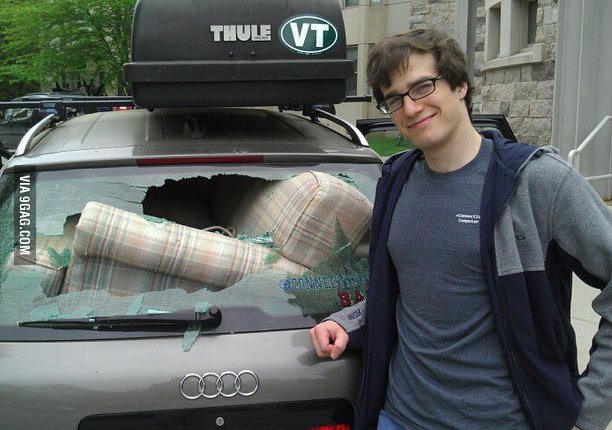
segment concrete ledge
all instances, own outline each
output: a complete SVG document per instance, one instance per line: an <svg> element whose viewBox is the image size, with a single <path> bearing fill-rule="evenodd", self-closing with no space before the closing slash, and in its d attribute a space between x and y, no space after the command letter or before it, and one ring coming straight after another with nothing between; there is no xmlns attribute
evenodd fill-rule
<svg viewBox="0 0 612 430"><path fill-rule="evenodd" d="M532 44L515 54L507 57L499 57L485 62L482 66L482 70L484 71L520 65L542 62L543 54L543 43L535 43L537 44Z"/></svg>

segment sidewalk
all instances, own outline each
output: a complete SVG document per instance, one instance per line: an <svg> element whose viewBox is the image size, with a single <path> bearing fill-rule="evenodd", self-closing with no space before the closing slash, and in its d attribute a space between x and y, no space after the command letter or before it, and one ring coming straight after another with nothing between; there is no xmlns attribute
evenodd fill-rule
<svg viewBox="0 0 612 430"><path fill-rule="evenodd" d="M578 354L578 365L581 373L585 368L589 358L588 353L592 343L592 339L597 330L599 322L599 317L593 310L591 306L592 301L597 295L599 290L590 287L582 282L578 277L574 275L573 280L573 290L571 308L571 322L576 334ZM612 200L605 203L607 203L612 211Z"/></svg>
<svg viewBox="0 0 612 430"><path fill-rule="evenodd" d="M591 306L591 302L597 295L599 291L584 284L578 277L574 276L573 291L571 309L571 322L576 334L578 358L578 365L580 373L584 370L588 362L590 349L593 337L597 330L599 321L599 317L593 310ZM607 426L606 430L612 430L612 422Z"/></svg>
<svg viewBox="0 0 612 430"><path fill-rule="evenodd" d="M580 372L584 370L588 362L590 349L593 337L598 328L599 320L599 316L592 310L591 303L600 291L590 287L582 282L578 277L574 275L573 284L573 290L571 308L571 322L576 334L577 347L578 353L578 364Z"/></svg>
<svg viewBox="0 0 612 430"><path fill-rule="evenodd" d="M593 337L598 328L599 320L599 316L592 310L591 303L600 291L590 287L582 282L578 277L574 275L573 282L573 290L571 308L571 322L576 334L578 357L578 365L580 373L584 370L589 360L589 351ZM612 430L612 422L607 426L607 430ZM612 211L612 200L606 203L610 206Z"/></svg>

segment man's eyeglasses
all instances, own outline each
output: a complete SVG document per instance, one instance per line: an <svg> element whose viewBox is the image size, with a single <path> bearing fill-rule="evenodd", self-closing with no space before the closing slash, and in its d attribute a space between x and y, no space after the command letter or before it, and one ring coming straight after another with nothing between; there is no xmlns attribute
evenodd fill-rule
<svg viewBox="0 0 612 430"><path fill-rule="evenodd" d="M403 100L406 95L415 101L423 98L431 94L435 91L435 82L443 78L443 74L436 77L425 79L411 86L405 93L391 96L385 99L378 104L377 107L383 114L390 114L400 109L403 105Z"/></svg>

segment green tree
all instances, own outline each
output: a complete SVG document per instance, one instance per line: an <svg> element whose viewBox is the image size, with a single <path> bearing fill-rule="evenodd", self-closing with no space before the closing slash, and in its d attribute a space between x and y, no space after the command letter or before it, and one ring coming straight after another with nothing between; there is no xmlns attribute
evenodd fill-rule
<svg viewBox="0 0 612 430"><path fill-rule="evenodd" d="M129 93L129 86L123 79L122 67L130 58L130 40L133 12L136 0L0 0L0 79L13 83L47 83L62 87L65 83L78 81L91 94L100 93L115 88L120 95Z"/></svg>

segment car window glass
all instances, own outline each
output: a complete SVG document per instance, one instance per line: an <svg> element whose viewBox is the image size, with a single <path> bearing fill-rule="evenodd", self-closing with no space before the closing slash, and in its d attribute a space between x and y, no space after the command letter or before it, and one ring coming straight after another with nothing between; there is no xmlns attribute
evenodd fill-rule
<svg viewBox="0 0 612 430"><path fill-rule="evenodd" d="M409 140L404 137L395 127L391 129L371 132L366 135L366 138L370 146L381 156L389 156L399 152L407 150L413 147Z"/></svg>
<svg viewBox="0 0 612 430"><path fill-rule="evenodd" d="M365 136L370 146L381 156L390 156L396 153L414 148L410 141L406 138L394 127L390 127L389 129L383 130L371 131ZM501 133L499 129L493 125L482 125L474 124L475 129L480 132L485 131L493 131L497 133Z"/></svg>
<svg viewBox="0 0 612 430"><path fill-rule="evenodd" d="M0 191L0 265L0 326L13 326L19 321L40 319L168 312L192 307L198 303L212 304L226 311L254 307L269 317L312 316L315 320L365 298L368 278L366 253L371 209L379 166L365 164L320 164L308 166L184 166L90 169L37 173L32 179L36 186L31 203L33 230L31 244L33 254L14 259L20 244L20 187L13 191L13 183L22 181L15 175L3 175ZM244 330L274 329L274 323L259 327L251 322Z"/></svg>
<svg viewBox="0 0 612 430"><path fill-rule="evenodd" d="M7 122L18 123L24 123L29 122L35 110L27 108L18 108L16 109L7 109L5 112L5 119Z"/></svg>

